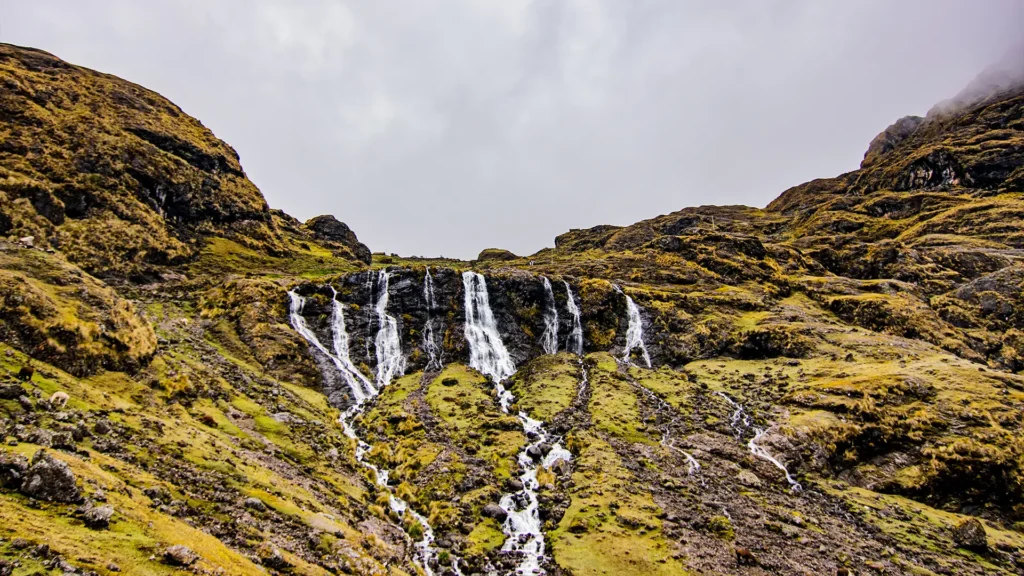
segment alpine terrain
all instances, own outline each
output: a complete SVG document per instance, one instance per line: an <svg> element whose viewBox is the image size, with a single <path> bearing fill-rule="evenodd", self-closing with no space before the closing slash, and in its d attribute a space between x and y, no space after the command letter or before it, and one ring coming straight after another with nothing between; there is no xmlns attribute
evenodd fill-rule
<svg viewBox="0 0 1024 576"><path fill-rule="evenodd" d="M1014 53L926 116L901 118L870 142L859 170L787 189L764 209L736 206L692 207L627 226L569 230L552 247L524 257L499 249L485 249L474 262L372 254L348 226L329 214L301 222L267 205L231 147L164 97L127 81L70 64L40 50L0 45L0 574L354 574L379 575L1024 574L1024 55Z"/></svg>

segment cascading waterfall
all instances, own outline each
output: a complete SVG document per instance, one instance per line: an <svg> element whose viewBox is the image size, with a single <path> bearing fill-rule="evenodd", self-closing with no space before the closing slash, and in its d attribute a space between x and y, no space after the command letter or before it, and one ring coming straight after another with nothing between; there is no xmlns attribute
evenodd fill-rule
<svg viewBox="0 0 1024 576"><path fill-rule="evenodd" d="M640 348L645 364L649 369L652 365L651 360L647 349L643 339L643 333L642 320L639 308L630 296L625 294L621 289L616 286L616 290L624 296L626 301L628 318L628 324L626 338L626 346L622 361L631 362L631 355L634 349Z"/></svg>
<svg viewBox="0 0 1024 576"><path fill-rule="evenodd" d="M362 465L373 472L376 485L388 492L390 508L399 516L410 515L422 528L423 536L415 545L420 566L428 576L434 575L431 565L436 562L438 555L433 531L426 518L410 508L404 500L396 496L388 483L389 473L367 461L365 457L372 447L358 436L352 424L353 419L360 414L367 400L377 395L378 391L373 385L353 364L349 355L349 339L345 326L342 304L334 299L331 324L334 349L333 354L321 343L316 335L309 327L301 313L306 300L293 291L289 291L291 325L308 343L332 360L341 376L351 388L355 401L341 416L339 420L345 434L356 443L355 458ZM454 573L461 576L458 560L453 554L451 568ZM378 335L380 341L380 331L387 329L387 323L382 321ZM386 284L383 292L386 299Z"/></svg>
<svg viewBox="0 0 1024 576"><path fill-rule="evenodd" d="M465 313L466 317L465 328L465 336L470 348L470 367L487 376L503 390L501 383L508 377L515 373L515 366L501 339L490 305L485 279L481 274L466 270L463 274ZM502 408L507 410L507 405L502 397Z"/></svg>
<svg viewBox="0 0 1024 576"><path fill-rule="evenodd" d="M523 472L518 478L523 484L522 491L504 494L499 504L509 515L502 526L507 538L501 550L520 554L520 560L516 572L522 575L539 575L544 573L540 566L545 554L545 546L539 513L537 470L540 463L549 468L560 460L571 460L571 454L556 442L545 457L540 446L548 444L550 440L540 421L531 418L519 411L518 417L528 438L534 439L519 454L517 460ZM465 336L470 349L470 366L488 377L494 382L502 410L507 413L514 397L501 383L515 372L515 367L502 341L489 302L485 278L478 273L467 271L462 274L465 293Z"/></svg>
<svg viewBox="0 0 1024 576"><path fill-rule="evenodd" d="M739 439L747 429L753 429L754 435L746 444L753 455L769 462L782 471L792 492L800 492L803 488L791 475L786 466L768 452L764 447L760 446L757 442L769 431L756 427L752 427L752 420L741 405L722 392L715 393L727 401L735 410L732 416L731 424Z"/></svg>
<svg viewBox="0 0 1024 576"><path fill-rule="evenodd" d="M542 282L545 293L545 307L543 315L543 319L545 327L541 337L541 346L545 353L550 355L557 354L558 348L558 314L557 307L550 281L546 277L542 277Z"/></svg>
<svg viewBox="0 0 1024 576"><path fill-rule="evenodd" d="M429 267L427 267L424 282L423 292L424 300L427 306L427 320L424 329L423 346L428 356L428 363L425 370L439 370L443 368L442 351L436 340L436 331L435 324L437 320L434 315L437 308L436 299L434 290L433 279L430 273Z"/></svg>
<svg viewBox="0 0 1024 576"><path fill-rule="evenodd" d="M386 312L389 300L389 285L391 273L386 270L379 274L378 285L379 295L375 307L379 325L378 331L375 339L375 347L377 362L377 383L380 388L390 383L393 377L404 375L406 360L402 352L400 338L396 319Z"/></svg>
<svg viewBox="0 0 1024 576"><path fill-rule="evenodd" d="M349 359L348 354L347 333L344 333L344 318L338 302L333 302L332 319L332 331L341 330L344 335L340 337L335 335L334 345L336 349L333 353L324 346L308 326L304 318L301 314L305 304L305 299L293 291L289 291L290 305L290 320L293 327L304 339L332 361L342 378L349 387L354 403L358 405L377 392L372 385L355 367Z"/></svg>
<svg viewBox="0 0 1024 576"><path fill-rule="evenodd" d="M377 390L373 385L355 366L350 360L349 347L349 339L345 324L343 304L337 300L337 291L331 286L333 295L332 300L332 326L334 353L339 362L339 371L352 391L357 404L361 404L368 398L377 395Z"/></svg>
<svg viewBox="0 0 1024 576"><path fill-rule="evenodd" d="M583 355L583 333L581 323L581 312L575 301L571 288L567 281L563 281L566 290L567 298L567 307L569 312L573 319L572 330L568 336L566 342L566 350L578 356Z"/></svg>

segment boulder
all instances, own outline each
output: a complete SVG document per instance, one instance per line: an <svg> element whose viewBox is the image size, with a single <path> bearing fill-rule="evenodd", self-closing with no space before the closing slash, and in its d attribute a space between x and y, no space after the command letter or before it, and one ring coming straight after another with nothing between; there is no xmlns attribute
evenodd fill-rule
<svg viewBox="0 0 1024 576"><path fill-rule="evenodd" d="M166 563L176 566L190 566L199 560L199 556L189 548L183 545L174 545L167 548L164 552L163 556Z"/></svg>
<svg viewBox="0 0 1024 576"><path fill-rule="evenodd" d="M4 451L0 453L0 485L6 488L13 489L18 488L22 484L29 468L28 460L23 456Z"/></svg>
<svg viewBox="0 0 1024 576"><path fill-rule="evenodd" d="M82 517L86 525L95 529L105 529L109 527L110 521L114 514L114 508L109 505L105 505L97 506L89 505L82 511Z"/></svg>
<svg viewBox="0 0 1024 576"><path fill-rule="evenodd" d="M978 551L983 551L988 548L987 535L983 524L977 518L969 518L956 526L953 530L952 537L957 546L967 549Z"/></svg>
<svg viewBox="0 0 1024 576"><path fill-rule="evenodd" d="M69 466L64 462L55 458L46 451L42 449L36 452L21 487L21 492L27 495L41 500L70 503L81 501L81 492L77 485L76 479Z"/></svg>
<svg viewBox="0 0 1024 576"><path fill-rule="evenodd" d="M494 248L488 248L480 252L477 258L478 261L504 261L515 260L519 258L517 255L507 250Z"/></svg>
<svg viewBox="0 0 1024 576"><path fill-rule="evenodd" d="M482 516L492 518L496 520L500 523L503 523L508 517L508 513L499 504L491 503L485 506L481 512Z"/></svg>

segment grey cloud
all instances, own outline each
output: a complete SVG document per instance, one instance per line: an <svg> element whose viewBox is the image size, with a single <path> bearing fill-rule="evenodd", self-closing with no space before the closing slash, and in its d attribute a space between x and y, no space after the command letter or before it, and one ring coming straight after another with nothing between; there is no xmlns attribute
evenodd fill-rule
<svg viewBox="0 0 1024 576"><path fill-rule="evenodd" d="M273 205L303 219L328 212L347 222L373 249L412 254L470 257L491 245L531 254L567 229L605 223L626 224L691 205L744 203L761 207L790 185L856 168L870 139L900 116L925 113L932 105L959 92L975 75L1021 38L1024 4L1014 0L963 1L933 0L686 2L675 0L354 1L184 0L35 0L0 4L0 40L45 49L72 62L113 73L157 90L197 117L238 150L247 171Z"/></svg>

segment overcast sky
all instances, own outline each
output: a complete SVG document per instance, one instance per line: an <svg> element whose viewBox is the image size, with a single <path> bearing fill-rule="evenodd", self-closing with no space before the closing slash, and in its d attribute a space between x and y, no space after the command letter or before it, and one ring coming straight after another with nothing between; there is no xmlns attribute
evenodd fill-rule
<svg viewBox="0 0 1024 576"><path fill-rule="evenodd" d="M1024 3L1018 0L917 0L693 2L680 0L361 0L357 1L183 0L0 0L0 41L41 48L71 62L123 77L162 93L238 149L244 168L272 205L302 219L329 212L346 221L374 251L473 258L482 247L504 247L524 255L553 244L553 237L571 228L630 223L696 204L766 204L789 186L855 169L872 137L902 115L925 113L935 102L953 95L1022 36Z"/></svg>

